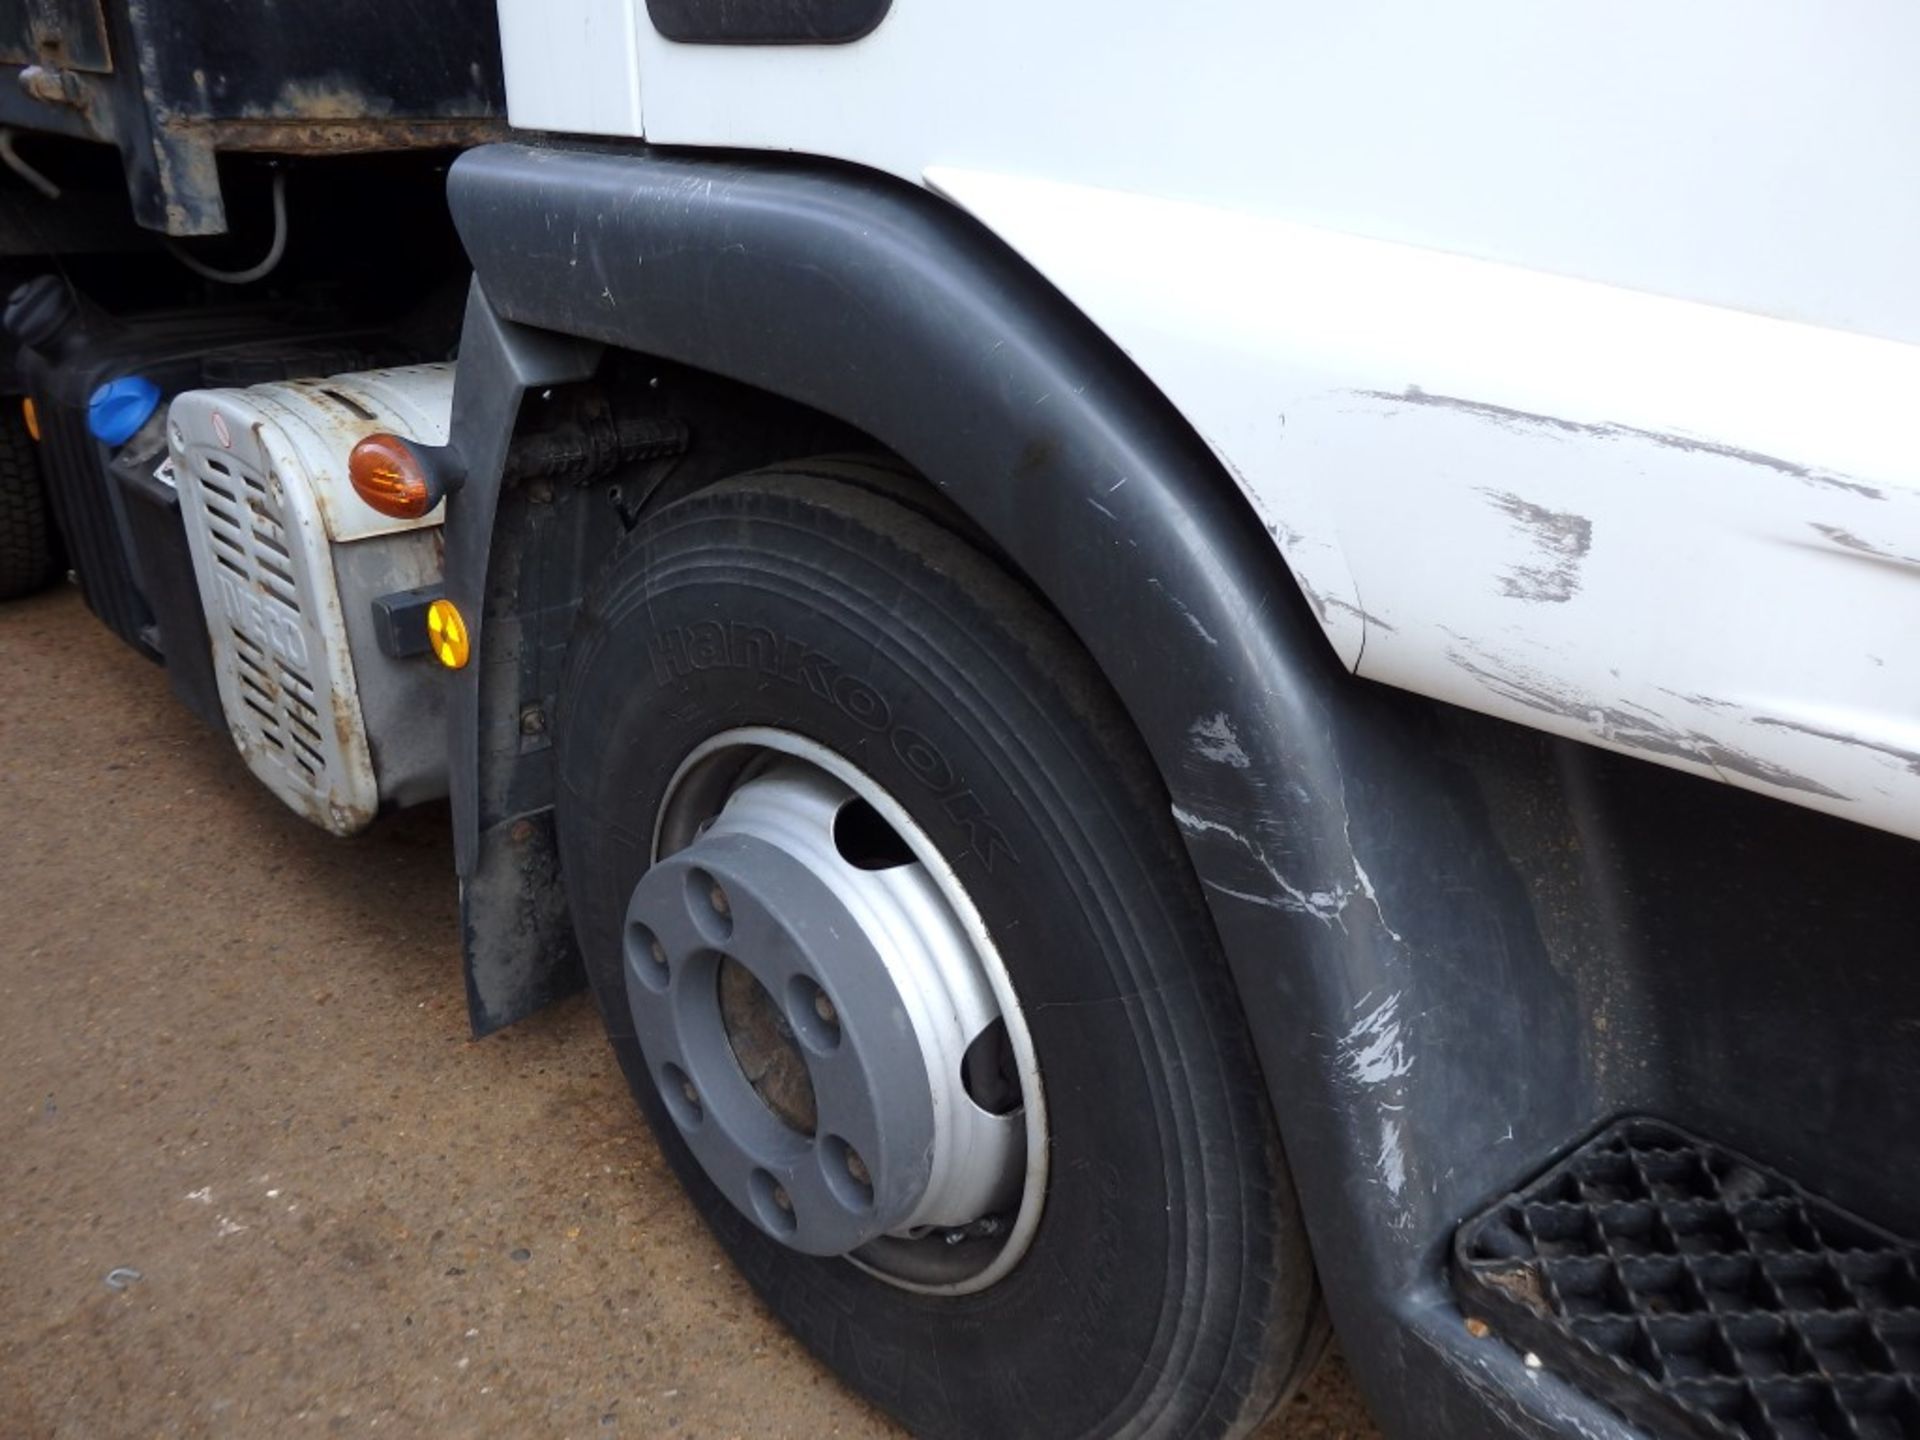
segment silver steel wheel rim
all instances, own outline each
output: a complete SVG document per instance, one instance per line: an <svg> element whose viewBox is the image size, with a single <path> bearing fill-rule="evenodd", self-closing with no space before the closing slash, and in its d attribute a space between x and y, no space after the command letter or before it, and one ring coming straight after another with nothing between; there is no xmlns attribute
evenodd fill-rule
<svg viewBox="0 0 1920 1440"><path fill-rule="evenodd" d="M1023 1259L1037 1230L1046 1192L1049 1152L1044 1095L1036 1054L1014 986L983 921L955 872L922 829L892 795L841 755L805 737L771 727L743 727L713 736L694 749L675 770L654 820L649 863L658 863L713 833L770 834L797 850L842 892L863 900L887 900L899 920L899 906L863 886L874 885L836 853L829 834L824 851L776 814L781 800L763 780L772 770L795 793L806 788L800 766L868 804L910 850L925 891L938 898L939 918L927 906L911 906L914 943L895 946L886 956L890 971L908 955L908 988L948 995L987 997L1003 1024L1020 1093L1017 1198L1011 1221L985 1214L968 1226L936 1225L908 1235L887 1234L842 1258L884 1282L919 1294L974 1294L1002 1280ZM934 1072L958 1063L950 1039L928 1045L928 1016L914 1016L932 1084L960 1083L957 1067L944 1077ZM936 1160L932 1204L994 1188L991 1178L943 1176ZM730 803L752 791L757 778L762 793L751 796L759 813L723 815ZM929 986L923 968L936 955L940 984Z"/></svg>

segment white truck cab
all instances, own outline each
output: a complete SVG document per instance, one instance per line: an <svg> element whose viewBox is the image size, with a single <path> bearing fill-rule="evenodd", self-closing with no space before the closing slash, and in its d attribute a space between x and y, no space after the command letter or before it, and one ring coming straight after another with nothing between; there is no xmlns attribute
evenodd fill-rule
<svg viewBox="0 0 1920 1440"><path fill-rule="evenodd" d="M1905 416L1920 385L1920 192L1911 181L1920 105L1901 63L1920 36L1897 5L1833 17L1794 4L1588 7L1386 5L1336 12L1219 0L1197 5L845 6L885 18L848 45L690 45L660 32L639 0L502 0L508 118L524 129L815 155L884 171L950 200L1017 252L1128 354L1194 425L1261 514L1341 662L1363 676L1905 834L1920 834L1920 687L1894 657L1914 643L1920 457Z"/></svg>

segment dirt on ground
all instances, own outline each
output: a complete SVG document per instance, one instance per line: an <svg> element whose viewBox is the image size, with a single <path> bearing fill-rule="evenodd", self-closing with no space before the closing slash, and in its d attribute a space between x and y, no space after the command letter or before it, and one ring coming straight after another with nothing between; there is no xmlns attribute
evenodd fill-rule
<svg viewBox="0 0 1920 1440"><path fill-rule="evenodd" d="M469 1037L461 979L448 816L444 805L400 815L349 841L332 839L292 814L251 778L233 747L174 702L162 670L122 647L67 588L0 608L0 1438L390 1434L429 1437L884 1436L899 1433L790 1340L735 1275L662 1164L582 996L484 1041ZM1336 1357L1263 1433L1263 1440L1369 1440L1374 1434Z"/></svg>

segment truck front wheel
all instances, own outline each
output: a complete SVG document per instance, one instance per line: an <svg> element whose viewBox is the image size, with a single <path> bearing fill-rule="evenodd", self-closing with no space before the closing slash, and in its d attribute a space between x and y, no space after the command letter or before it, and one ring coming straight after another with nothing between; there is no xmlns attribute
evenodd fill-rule
<svg viewBox="0 0 1920 1440"><path fill-rule="evenodd" d="M630 535L584 605L567 657L558 725L561 858L580 944L613 1047L673 1169L770 1308L853 1387L924 1436L1230 1435L1253 1427L1298 1379L1322 1335L1314 1276L1249 1038L1159 781L1111 691L1062 623L981 552L844 463L742 477L664 507Z"/></svg>

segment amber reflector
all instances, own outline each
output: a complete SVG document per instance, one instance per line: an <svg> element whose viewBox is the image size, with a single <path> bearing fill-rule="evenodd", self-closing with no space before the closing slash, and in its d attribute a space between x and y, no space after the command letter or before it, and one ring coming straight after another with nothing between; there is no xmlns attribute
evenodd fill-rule
<svg viewBox="0 0 1920 1440"><path fill-rule="evenodd" d="M349 454L349 477L354 491L373 509L392 518L411 519L422 517L432 508L433 500L425 471L405 442L392 435L376 434L360 440Z"/></svg>
<svg viewBox="0 0 1920 1440"><path fill-rule="evenodd" d="M443 598L434 600L428 608L427 625L429 639L436 657L442 665L450 669L460 669L468 662L470 651L469 635L464 619L453 603Z"/></svg>
<svg viewBox="0 0 1920 1440"><path fill-rule="evenodd" d="M41 439L41 432L34 400L29 396L22 399L22 413L26 428L32 440L38 443Z"/></svg>

